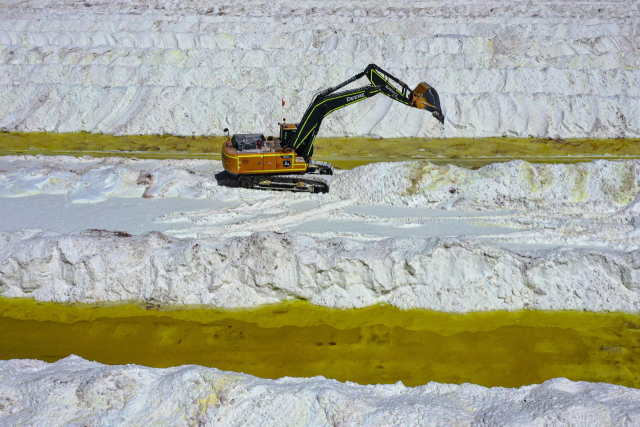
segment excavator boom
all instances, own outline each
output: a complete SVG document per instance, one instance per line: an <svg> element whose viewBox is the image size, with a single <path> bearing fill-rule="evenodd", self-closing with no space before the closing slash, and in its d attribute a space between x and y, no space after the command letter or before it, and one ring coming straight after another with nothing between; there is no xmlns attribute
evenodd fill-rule
<svg viewBox="0 0 640 427"><path fill-rule="evenodd" d="M365 71L365 74L370 81L372 85L389 87L389 91L384 94L391 93L390 97L411 107L422 109L432 112L434 116L442 123L444 123L444 116L441 110L439 97L435 89L425 82L419 83L415 89L411 90L406 84L374 64L370 64ZM400 86L399 90L390 80Z"/></svg>
<svg viewBox="0 0 640 427"><path fill-rule="evenodd" d="M308 109L298 127L296 137L293 142L293 147L296 152L306 159L310 158L313 153L313 144L323 119L332 112L376 95L382 92L391 95L390 89L385 86L381 86L367 85L367 86L339 92L333 92L317 97Z"/></svg>
<svg viewBox="0 0 640 427"><path fill-rule="evenodd" d="M374 64L370 64L365 70L340 84L317 93L307 109L298 125L294 136L286 139L286 143L308 162L313 153L313 145L323 119L334 111L381 93L399 102L411 107L430 111L440 121L444 124L444 117L441 110L438 94L431 86L423 82L418 85L415 90L411 90L406 84ZM354 89L335 92L362 77L366 77L372 84Z"/></svg>

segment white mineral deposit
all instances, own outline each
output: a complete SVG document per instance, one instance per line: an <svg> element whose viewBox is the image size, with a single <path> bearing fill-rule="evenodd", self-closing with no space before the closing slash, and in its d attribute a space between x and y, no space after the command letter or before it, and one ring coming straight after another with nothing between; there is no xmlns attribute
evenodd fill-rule
<svg viewBox="0 0 640 427"><path fill-rule="evenodd" d="M332 308L361 308L379 304L459 313L526 309L640 313L640 162L636 160L540 165L520 160L493 164L474 170L419 161L371 164L329 176L329 194L285 193L241 189L224 180L221 162L209 160L155 160L54 156L0 156L0 296L66 303L142 302L167 308L195 304L216 308L248 308L297 299ZM433 137L640 138L640 2L627 0L453 1L188 1L0 0L0 130L27 132L84 132L118 134L222 135L222 131L275 133L282 116L295 123L316 91L334 85L374 62L413 86L424 80L437 88L446 119L443 126L431 116L379 96L325 119L320 136ZM54 363L25 359L0 362L0 425L202 425L233 426L334 425L338 426L473 425L640 425L640 390L604 383L573 382L562 378L516 389L430 383L412 389L401 384L364 386L317 377L266 379L194 365L157 369L134 365L109 366L71 356Z"/></svg>
<svg viewBox="0 0 640 427"><path fill-rule="evenodd" d="M495 136L548 137L639 137L640 81L637 27L640 3L628 0L600 1L557 0L517 1L299 1L226 1L213 3L202 0L183 2L160 0L146 1L4 0L0 8L0 128L19 131L94 132L125 134L221 135L226 126L236 133L262 131L273 133L282 114L281 99L286 99L284 115L291 122L298 120L315 91L339 83L375 62L413 87L423 80L435 86L440 94L446 119L445 128L421 111L406 108L383 96L326 119L321 136L343 135L461 137Z"/></svg>
<svg viewBox="0 0 640 427"><path fill-rule="evenodd" d="M640 161L630 161L565 164L532 164L522 161L494 164L475 170L418 162L376 163L335 174L330 194L270 192L218 185L220 162L199 160L142 160L138 159L7 156L0 162L0 213L7 218L2 226L0 248L0 290L4 297L28 297L43 301L96 303L134 300L167 305L200 304L226 308L252 307L295 298L330 307L345 308L387 303L404 309L417 308L454 312L531 309L639 312L640 306L640 233L636 219L640 212ZM136 211L159 209L160 215L121 220ZM180 203L153 203L174 200Z"/></svg>
<svg viewBox="0 0 640 427"><path fill-rule="evenodd" d="M107 366L72 356L52 364L34 360L0 361L0 420L5 425L121 425L320 426L342 425L391 426L433 425L452 426L498 425L503 426L544 425L635 425L640 415L640 390L602 383L574 382L564 379L554 379L541 384L514 389L504 388L487 388L472 384L454 385L432 383L409 389L401 384L364 386L317 377L270 380L191 365L166 369L153 369L135 365Z"/></svg>

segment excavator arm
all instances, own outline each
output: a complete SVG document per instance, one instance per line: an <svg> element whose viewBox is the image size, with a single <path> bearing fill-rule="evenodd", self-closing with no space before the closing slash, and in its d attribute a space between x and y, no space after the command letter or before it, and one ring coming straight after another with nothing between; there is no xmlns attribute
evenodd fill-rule
<svg viewBox="0 0 640 427"><path fill-rule="evenodd" d="M296 152L307 160L313 153L313 144L323 119L332 112L374 96L382 92L389 92L388 87L368 85L360 88L338 92L332 92L325 95L317 96L309 107L298 126L296 136L293 142L293 147Z"/></svg>
<svg viewBox="0 0 640 427"><path fill-rule="evenodd" d="M329 88L317 93L298 124L295 135L283 143L295 150L297 154L304 157L307 162L313 153L313 145L323 119L331 113L339 109L356 103L381 93L399 102L411 107L428 110L440 121L444 122L437 91L425 83L421 83L413 91L404 83L375 65L371 64L362 72L336 86ZM365 76L369 79L371 85L349 90L337 91L345 86Z"/></svg>
<svg viewBox="0 0 640 427"><path fill-rule="evenodd" d="M405 104L411 107L422 109L432 112L434 117L444 124L444 117L441 110L439 97L435 89L425 82L421 82L413 91L406 84L374 64L370 64L365 70L365 74L373 86L386 86L389 90L384 93L397 101ZM395 85L389 82L394 81Z"/></svg>

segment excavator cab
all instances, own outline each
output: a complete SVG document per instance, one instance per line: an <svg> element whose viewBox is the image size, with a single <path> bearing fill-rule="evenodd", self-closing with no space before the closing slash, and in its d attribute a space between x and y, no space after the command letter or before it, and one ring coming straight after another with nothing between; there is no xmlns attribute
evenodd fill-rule
<svg viewBox="0 0 640 427"><path fill-rule="evenodd" d="M297 132L297 125L290 123L280 123L280 144L283 148L288 147L292 148Z"/></svg>

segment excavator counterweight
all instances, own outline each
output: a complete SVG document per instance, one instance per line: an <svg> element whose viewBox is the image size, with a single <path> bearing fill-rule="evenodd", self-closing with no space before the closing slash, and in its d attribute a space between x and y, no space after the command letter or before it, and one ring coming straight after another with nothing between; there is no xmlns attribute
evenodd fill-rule
<svg viewBox="0 0 640 427"><path fill-rule="evenodd" d="M316 93L298 124L281 122L279 138L269 137L265 138L262 134L238 134L224 142L222 153L223 165L226 171L245 188L253 188L279 190L321 192L328 192L328 183L309 175L333 175L333 168L328 163L312 161L314 142L324 118L335 111L377 95L382 94L410 107L430 111L440 122L445 123L436 89L423 81L412 91L406 84L374 64L370 64L364 71L339 84ZM342 89L364 76L370 84L352 89Z"/></svg>

